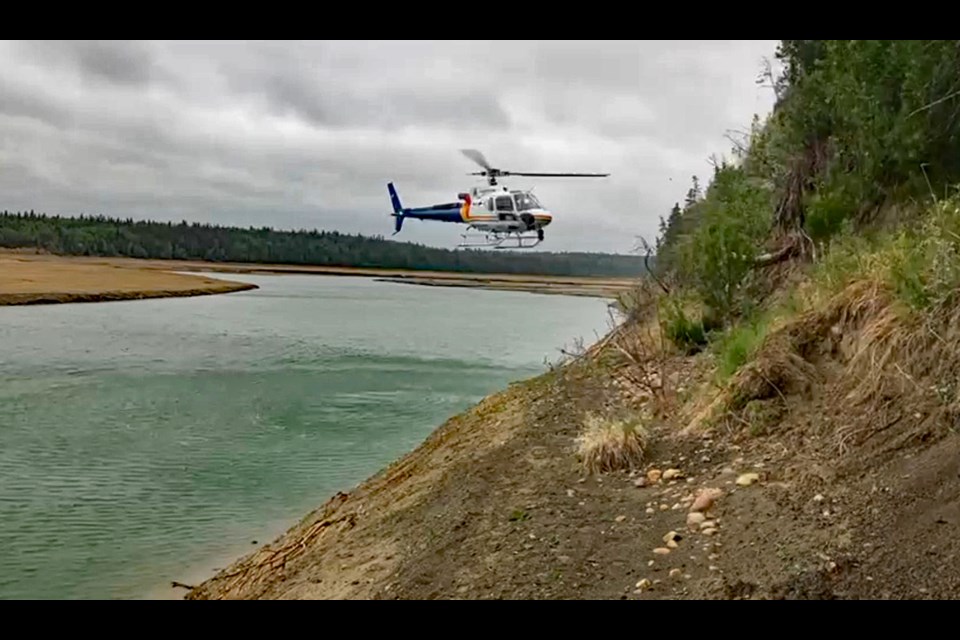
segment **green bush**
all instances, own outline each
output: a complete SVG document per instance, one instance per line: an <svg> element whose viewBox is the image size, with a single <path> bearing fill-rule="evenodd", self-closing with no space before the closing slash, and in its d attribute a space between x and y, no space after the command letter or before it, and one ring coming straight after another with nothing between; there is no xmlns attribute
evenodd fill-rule
<svg viewBox="0 0 960 640"><path fill-rule="evenodd" d="M718 169L704 199L697 204L696 213L699 223L687 243L684 253L683 272L689 279L704 305L715 313L720 321L726 322L742 310L743 299L741 290L744 279L751 269L758 250L769 229L772 204L770 191L760 184L751 181L742 169L725 164Z"/></svg>
<svg viewBox="0 0 960 640"><path fill-rule="evenodd" d="M674 298L668 298L663 301L661 312L662 322L661 329L672 344L688 354L692 354L701 350L708 343L707 334L701 319L692 317L685 311L681 302Z"/></svg>

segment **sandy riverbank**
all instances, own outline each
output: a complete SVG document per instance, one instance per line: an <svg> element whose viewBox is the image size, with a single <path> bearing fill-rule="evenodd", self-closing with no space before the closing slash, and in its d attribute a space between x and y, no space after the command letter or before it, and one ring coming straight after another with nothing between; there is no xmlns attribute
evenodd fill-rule
<svg viewBox="0 0 960 640"><path fill-rule="evenodd" d="M256 285L191 275L183 275L140 266L135 261L125 264L110 264L66 258L53 258L3 252L0 256L0 305L14 305L92 302L152 298L209 295L256 289Z"/></svg>
<svg viewBox="0 0 960 640"><path fill-rule="evenodd" d="M231 263L173 260L144 260L128 258L75 257L9 251L0 253L0 300L18 300L15 295L25 292L31 294L26 299L47 302L81 301L84 295L106 300L115 299L220 293L256 288L248 284L188 276L170 272L198 272L239 274L307 274L337 276L372 277L384 281L430 286L461 287L546 294L587 296L613 299L621 292L629 290L636 281L630 278L601 278L500 274L482 274L360 268ZM0 304L26 304L13 301Z"/></svg>

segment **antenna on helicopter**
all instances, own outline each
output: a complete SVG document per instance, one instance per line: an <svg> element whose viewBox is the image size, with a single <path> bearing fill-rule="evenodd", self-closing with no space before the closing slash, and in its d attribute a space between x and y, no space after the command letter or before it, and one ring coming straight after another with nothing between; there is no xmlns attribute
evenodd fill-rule
<svg viewBox="0 0 960 640"><path fill-rule="evenodd" d="M506 171L492 167L480 151L473 149L462 149L461 152L484 169L484 171L472 173L468 175L485 176L490 186L496 186L498 177L514 176L533 177L607 177L611 174L579 173L540 173Z"/></svg>

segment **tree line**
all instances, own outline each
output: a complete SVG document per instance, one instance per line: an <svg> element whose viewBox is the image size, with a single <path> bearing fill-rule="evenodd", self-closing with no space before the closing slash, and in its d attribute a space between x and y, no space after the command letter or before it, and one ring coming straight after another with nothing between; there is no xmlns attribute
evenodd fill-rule
<svg viewBox="0 0 960 640"><path fill-rule="evenodd" d="M527 252L442 249L413 243L389 241L382 237L314 230L283 231L267 227L240 228L183 221L179 223L134 220L95 216L60 217L31 212L3 212L0 216L0 248L33 248L61 255L191 260L218 262L258 263L465 272L573 276L638 277L645 273L641 256L575 252Z"/></svg>

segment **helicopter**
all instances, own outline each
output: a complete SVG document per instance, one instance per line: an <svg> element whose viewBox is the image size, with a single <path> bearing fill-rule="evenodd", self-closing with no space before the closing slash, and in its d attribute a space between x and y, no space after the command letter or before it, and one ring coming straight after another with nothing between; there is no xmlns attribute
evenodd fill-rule
<svg viewBox="0 0 960 640"><path fill-rule="evenodd" d="M414 208L404 208L393 183L387 185L392 204L395 227L394 235L400 232L405 219L409 218L421 220L467 224L466 232L461 235L462 241L456 248L481 247L529 249L534 247L544 240L544 228L552 222L552 216L529 190L511 190L499 184L497 178L505 176L546 177L607 177L611 174L565 173L538 173L505 171L491 166L482 153L474 149L461 149L463 154L485 170L467 175L485 176L488 186L473 188L468 192L458 194L459 201ZM516 244L504 244L509 240L515 240Z"/></svg>

